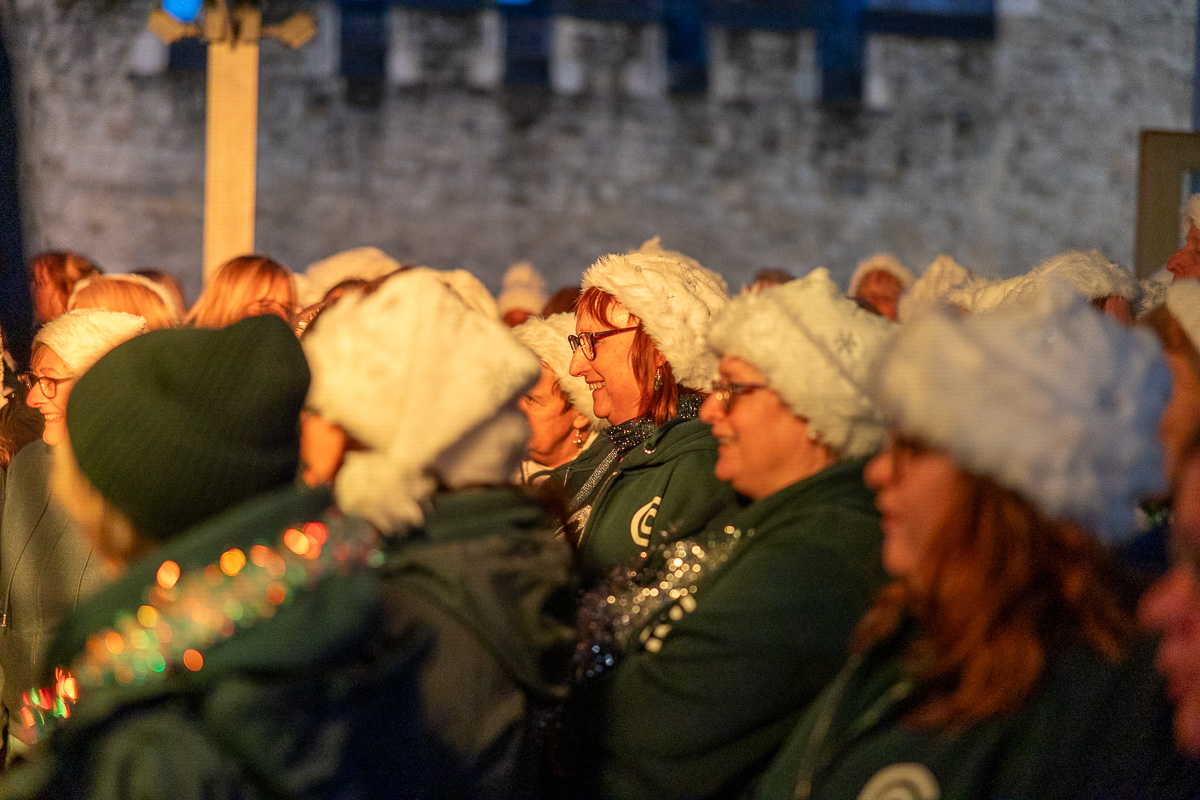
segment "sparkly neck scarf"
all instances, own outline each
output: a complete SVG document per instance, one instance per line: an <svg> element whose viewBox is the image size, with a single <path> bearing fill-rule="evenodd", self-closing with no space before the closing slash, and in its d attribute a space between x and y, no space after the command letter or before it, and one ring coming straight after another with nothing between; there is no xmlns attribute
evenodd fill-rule
<svg viewBox="0 0 1200 800"><path fill-rule="evenodd" d="M658 427L649 415L633 419L607 429L606 433L614 444L614 448L622 455L648 439ZM704 399L704 395L688 393L681 394L678 400L675 419L690 419L698 416L700 406Z"/></svg>

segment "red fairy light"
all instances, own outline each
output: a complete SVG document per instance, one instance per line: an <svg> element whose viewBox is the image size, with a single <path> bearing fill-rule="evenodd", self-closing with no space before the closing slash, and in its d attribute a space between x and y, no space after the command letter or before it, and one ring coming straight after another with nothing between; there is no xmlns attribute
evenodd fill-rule
<svg viewBox="0 0 1200 800"><path fill-rule="evenodd" d="M253 546L250 550L250 561L257 566L265 569L273 554L269 548L260 544Z"/></svg>
<svg viewBox="0 0 1200 800"><path fill-rule="evenodd" d="M324 545L328 538L327 527L323 524L319 522L310 522L304 525L304 533L319 545Z"/></svg>
<svg viewBox="0 0 1200 800"><path fill-rule="evenodd" d="M198 671L202 668L204 659L201 653L194 649L187 649L183 655L183 661L186 668L194 672Z"/></svg>

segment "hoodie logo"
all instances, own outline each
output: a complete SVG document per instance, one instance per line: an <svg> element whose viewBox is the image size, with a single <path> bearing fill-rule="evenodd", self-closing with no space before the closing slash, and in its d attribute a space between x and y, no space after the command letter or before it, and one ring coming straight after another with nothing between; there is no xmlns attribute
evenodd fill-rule
<svg viewBox="0 0 1200 800"><path fill-rule="evenodd" d="M661 496L655 496L651 501L639 509L634 515L631 521L630 528L631 537L634 543L640 547L648 547L653 527L653 523L657 514L658 506L661 502Z"/></svg>
<svg viewBox="0 0 1200 800"><path fill-rule="evenodd" d="M940 788L934 775L925 765L911 762L889 765L878 772L868 781L858 795L856 800L940 800Z"/></svg>

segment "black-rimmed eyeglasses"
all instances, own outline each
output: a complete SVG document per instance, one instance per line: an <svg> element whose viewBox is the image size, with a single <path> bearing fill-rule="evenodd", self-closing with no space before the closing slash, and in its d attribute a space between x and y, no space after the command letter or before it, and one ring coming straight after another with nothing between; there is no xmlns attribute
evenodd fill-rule
<svg viewBox="0 0 1200 800"><path fill-rule="evenodd" d="M32 391L34 385L39 386L44 396L48 399L53 399L57 393L57 389L59 384L75 380L75 377L60 378L54 378L46 376L40 376L30 371L26 371L18 374L17 378L20 382L27 390Z"/></svg>
<svg viewBox="0 0 1200 800"><path fill-rule="evenodd" d="M595 360L595 347L596 343L608 337L627 332L637 330L638 326L592 332L584 332L574 335L569 335L567 339L573 353L581 348L586 359L590 361Z"/></svg>
<svg viewBox="0 0 1200 800"><path fill-rule="evenodd" d="M713 384L712 393L722 405L723 409L726 414L730 413L737 398L746 393L758 389L770 388L765 384L757 383L724 382L718 381Z"/></svg>

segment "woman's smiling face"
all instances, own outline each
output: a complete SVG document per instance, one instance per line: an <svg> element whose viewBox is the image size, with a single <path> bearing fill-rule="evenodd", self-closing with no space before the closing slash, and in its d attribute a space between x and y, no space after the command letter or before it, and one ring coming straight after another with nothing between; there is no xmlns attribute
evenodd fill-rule
<svg viewBox="0 0 1200 800"><path fill-rule="evenodd" d="M595 343L595 359L590 361L584 356L582 346L573 353L569 370L572 375L583 377L591 390L595 415L617 425L642 415L643 394L634 374L632 356L635 332L629 332L606 337ZM614 323L610 325L581 308L576 313L576 333L595 333L638 325L640 321L618 302L614 302L609 313Z"/></svg>
<svg viewBox="0 0 1200 800"><path fill-rule="evenodd" d="M57 445L64 440L66 431L65 412L74 377L57 353L43 346L31 365L31 371L38 376L60 380L52 397L47 397L39 382L34 383L27 396L26 403L41 412L45 421L43 440L49 445Z"/></svg>

